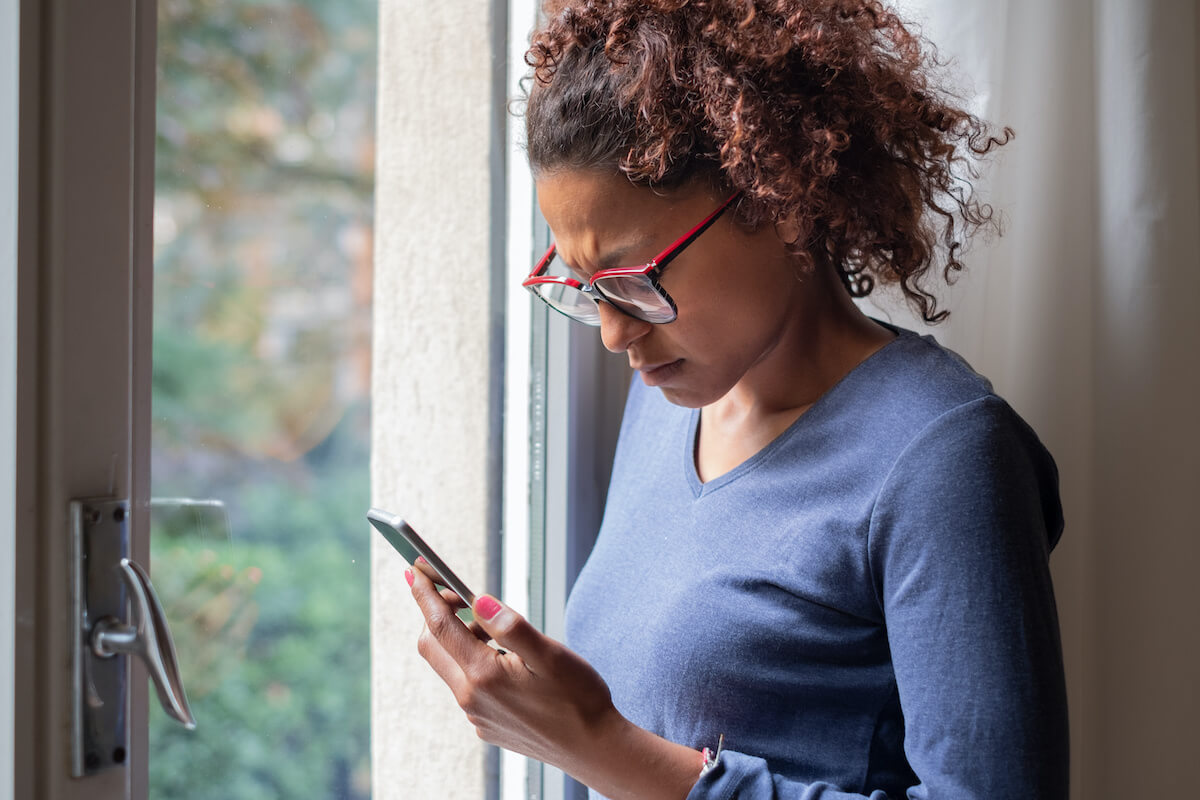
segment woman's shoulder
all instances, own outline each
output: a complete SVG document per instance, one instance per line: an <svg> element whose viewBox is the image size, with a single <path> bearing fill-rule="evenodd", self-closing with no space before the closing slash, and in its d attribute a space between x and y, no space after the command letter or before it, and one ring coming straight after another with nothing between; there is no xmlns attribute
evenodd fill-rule
<svg viewBox="0 0 1200 800"><path fill-rule="evenodd" d="M878 447L889 441L900 447L946 413L960 408L978 408L978 413L989 414L1008 406L995 392L990 381L957 353L939 343L933 336L920 334L910 330L888 326L897 334L894 339L859 365L820 400L818 407L824 425L859 431Z"/></svg>
<svg viewBox="0 0 1200 800"><path fill-rule="evenodd" d="M889 325L897 337L856 369L855 393L861 396L863 401L878 403L898 411L907 408L916 422L923 418L927 421L957 406L994 394L992 383L976 370L959 354L941 344L932 336Z"/></svg>
<svg viewBox="0 0 1200 800"><path fill-rule="evenodd" d="M1006 400L996 394L990 381L958 354L937 342L934 337L895 327L896 338L857 367L822 399L818 419L810 420L830 435L838 451L866 453L875 470L886 470L910 448L933 449L944 462L952 463L967 453L986 449L1000 439L1017 443L1037 461L1049 457L1034 431Z"/></svg>

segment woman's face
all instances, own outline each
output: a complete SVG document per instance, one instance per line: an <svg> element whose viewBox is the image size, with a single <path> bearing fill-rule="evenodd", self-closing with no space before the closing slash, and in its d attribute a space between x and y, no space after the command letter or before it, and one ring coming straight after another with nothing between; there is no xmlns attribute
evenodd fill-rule
<svg viewBox="0 0 1200 800"><path fill-rule="evenodd" d="M627 353L631 367L640 371L646 384L659 387L670 402L689 407L702 407L717 401L752 372L769 369L784 337L800 325L808 281L802 280L773 225L748 234L727 212L668 265L658 280L677 305L678 319L658 326L627 316L607 303L600 303L600 333L607 349ZM663 195L634 185L622 176L603 172L561 170L542 175L536 180L540 208L551 229L560 258L583 279L603 268L643 265L710 214L725 199L700 184Z"/></svg>

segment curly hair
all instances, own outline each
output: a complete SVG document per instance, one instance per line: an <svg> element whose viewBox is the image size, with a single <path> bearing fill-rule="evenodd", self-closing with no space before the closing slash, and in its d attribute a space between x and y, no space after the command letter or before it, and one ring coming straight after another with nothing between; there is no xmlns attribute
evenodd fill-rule
<svg viewBox="0 0 1200 800"><path fill-rule="evenodd" d="M806 269L826 260L837 268L850 295L863 297L879 283L896 285L927 322L939 322L948 315L925 285L929 271L940 264L947 283L962 269L962 246L980 227L999 228L992 208L975 197L976 160L1012 138L1009 127L997 133L932 82L939 63L932 47L880 2L872 0L547 0L547 23L535 32L525 60L534 69L525 112L528 154L534 173L562 168L617 169L636 184L667 189L703 177L740 192L738 219L752 229L768 222L785 223L800 233L788 246Z"/></svg>

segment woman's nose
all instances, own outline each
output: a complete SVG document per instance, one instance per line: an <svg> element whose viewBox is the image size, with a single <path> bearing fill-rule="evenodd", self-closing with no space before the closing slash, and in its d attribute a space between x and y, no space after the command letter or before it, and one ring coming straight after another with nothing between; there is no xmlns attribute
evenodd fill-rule
<svg viewBox="0 0 1200 800"><path fill-rule="evenodd" d="M632 343L649 332L653 324L638 319L619 311L608 302L598 302L601 338L605 347L612 352L617 353L625 352Z"/></svg>

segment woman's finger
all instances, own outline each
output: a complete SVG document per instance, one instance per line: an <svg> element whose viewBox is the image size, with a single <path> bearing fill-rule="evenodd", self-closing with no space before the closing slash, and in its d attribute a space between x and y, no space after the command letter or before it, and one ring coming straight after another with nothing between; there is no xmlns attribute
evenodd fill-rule
<svg viewBox="0 0 1200 800"><path fill-rule="evenodd" d="M437 586L441 587L440 591L444 599L456 608L468 608L468 604L463 600L451 589L446 588L443 580L426 560L422 557L418 557L412 565L414 571L420 571L424 574Z"/></svg>
<svg viewBox="0 0 1200 800"><path fill-rule="evenodd" d="M525 667L535 673L551 669L556 655L562 651L562 646L557 642L545 636L523 617L490 595L481 595L476 600L473 610L477 624L497 642L503 649L512 651L519 655Z"/></svg>
<svg viewBox="0 0 1200 800"><path fill-rule="evenodd" d="M418 653L422 656L435 672L450 689L457 700L467 688L468 681L462 668L450 655L426 626L418 638L417 647Z"/></svg>
<svg viewBox="0 0 1200 800"><path fill-rule="evenodd" d="M463 609L467 608L467 604L453 590L446 588L441 588L439 593L443 600L452 607L458 609Z"/></svg>
<svg viewBox="0 0 1200 800"><path fill-rule="evenodd" d="M480 641L486 644L493 641L491 635L479 625L478 621L472 620L467 626L471 633Z"/></svg>
<svg viewBox="0 0 1200 800"><path fill-rule="evenodd" d="M425 574L428 578L436 583L441 583L440 577L429 563L422 557L418 557L413 563L413 568L420 571Z"/></svg>
<svg viewBox="0 0 1200 800"><path fill-rule="evenodd" d="M407 573L411 578L412 593L424 617L429 635L436 639L440 646L461 668L476 659L495 656L490 647L483 653L480 648L486 648L477 636L455 613L455 607L440 595L431 579L421 570L415 568Z"/></svg>

